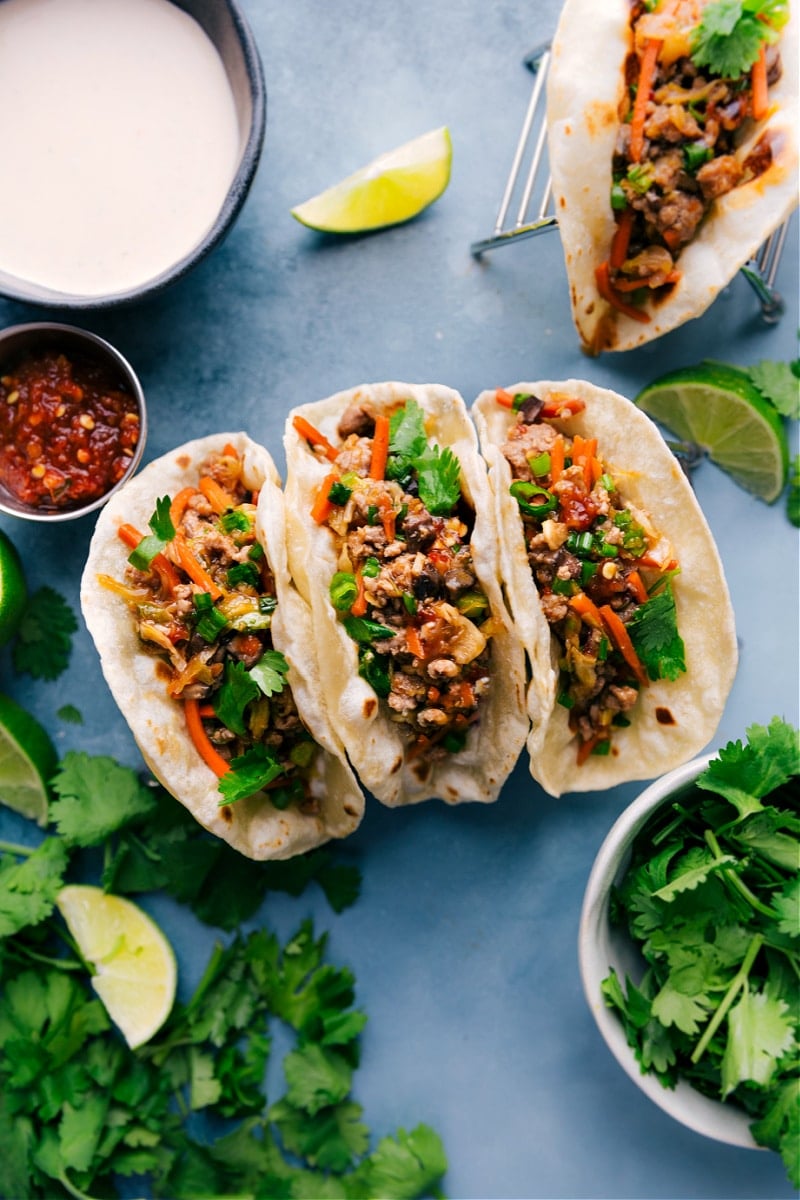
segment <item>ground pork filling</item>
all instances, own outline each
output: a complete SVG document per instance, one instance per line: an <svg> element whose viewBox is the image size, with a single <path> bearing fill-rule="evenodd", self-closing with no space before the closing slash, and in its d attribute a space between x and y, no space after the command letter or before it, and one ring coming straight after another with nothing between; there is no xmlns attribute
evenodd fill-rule
<svg viewBox="0 0 800 1200"><path fill-rule="evenodd" d="M341 417L337 431L341 440L332 463L345 491L331 493L338 498L326 520L335 537L339 568L331 584L331 600L347 630L358 644L360 673L376 691L390 720L399 726L408 739L407 755L436 761L462 749L471 725L478 720L482 702L490 689L491 617L488 601L478 581L469 544L474 514L460 497L447 512L433 514L422 500L416 470L394 470L401 478L370 478L375 436L375 414L369 405L353 404ZM398 464L390 443L387 475Z"/></svg>
<svg viewBox="0 0 800 1200"><path fill-rule="evenodd" d="M641 0L632 0L631 23L636 50L629 54L625 69L627 86L620 113L620 125L612 163L613 182L611 201L618 227L608 257L609 283L625 303L634 305L654 290L666 295L680 277L677 265L682 248L690 242L716 199L767 170L772 158L769 136L764 135L745 159L735 153L743 132L753 126L753 90L749 73L734 79L717 76L707 67L697 67L688 53L666 62L658 60L644 117L643 139L639 147L632 140L634 104L642 70L642 56L648 40L637 27L654 19ZM781 60L776 45L766 46L767 83L772 86L781 76Z"/></svg>
<svg viewBox="0 0 800 1200"><path fill-rule="evenodd" d="M530 398L501 448L512 472L511 494L518 501L530 566L542 605L558 648L559 683L558 702L569 710L569 727L576 736L579 764L591 754L609 754L614 730L630 723L627 713L636 705L641 687L647 683L640 665L632 667L620 648L614 614L624 626L658 588L665 572L675 568L670 545L655 531L646 515L626 505L615 481L597 455L597 440L564 435L540 416L541 402Z"/></svg>
<svg viewBox="0 0 800 1200"><path fill-rule="evenodd" d="M168 693L177 703L196 702L204 737L220 758L217 773L251 751L267 752L282 768L269 783L269 800L280 809L292 804L308 814L318 811L318 800L310 794L309 777L319 749L299 717L286 676L286 661L272 646L271 615L276 605L274 581L255 533L256 497L242 480L242 459L230 445L221 453L212 453L199 469L197 486L189 486L171 499L170 513L176 535L153 560L148 570L127 565L123 583L103 577L101 581L129 601L143 650L159 658Z"/></svg>

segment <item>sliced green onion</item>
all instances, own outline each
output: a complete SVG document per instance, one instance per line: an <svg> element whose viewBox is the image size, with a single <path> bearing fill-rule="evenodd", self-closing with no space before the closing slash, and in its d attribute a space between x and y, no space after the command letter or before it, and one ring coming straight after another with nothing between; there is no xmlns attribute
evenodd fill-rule
<svg viewBox="0 0 800 1200"><path fill-rule="evenodd" d="M402 598L406 611L411 615L415 615L418 607L417 601L413 594L409 593L403 593Z"/></svg>
<svg viewBox="0 0 800 1200"><path fill-rule="evenodd" d="M621 211L627 208L627 197L620 183L614 182L611 189L610 198L611 208L615 211Z"/></svg>
<svg viewBox="0 0 800 1200"><path fill-rule="evenodd" d="M512 404L512 409L514 412L518 412L525 402L533 398L531 393L515 393Z"/></svg>
<svg viewBox="0 0 800 1200"><path fill-rule="evenodd" d="M606 542L604 539L600 539L596 547L598 553L604 557L609 558L613 558L619 556L619 547L614 544Z"/></svg>
<svg viewBox="0 0 800 1200"><path fill-rule="evenodd" d="M687 171L694 173L705 163L713 157L713 149L702 142L687 143L683 147L683 153L684 161Z"/></svg>
<svg viewBox="0 0 800 1200"><path fill-rule="evenodd" d="M253 562L244 562L240 563L235 563L227 570L227 582L232 587L242 583L252 587L257 588L260 580L260 574L259 569Z"/></svg>
<svg viewBox="0 0 800 1200"><path fill-rule="evenodd" d="M608 639L604 636L600 640L597 649L596 657L598 662L605 662L607 659L610 646Z"/></svg>
<svg viewBox="0 0 800 1200"><path fill-rule="evenodd" d="M566 709L570 709L574 706L575 700L566 692L561 692L557 698L557 703Z"/></svg>
<svg viewBox="0 0 800 1200"><path fill-rule="evenodd" d="M252 529L252 521L250 515L240 509L228 509L219 517L219 524L225 533L231 533L235 531L248 532Z"/></svg>
<svg viewBox="0 0 800 1200"><path fill-rule="evenodd" d="M488 611L488 601L486 597L482 592L476 591L468 591L461 595L456 602L456 606L459 612L471 620L478 620L484 616Z"/></svg>
<svg viewBox="0 0 800 1200"><path fill-rule="evenodd" d="M377 523L378 513L378 508L374 505L369 505L367 511L367 520L368 524L373 525Z"/></svg>
<svg viewBox="0 0 800 1200"><path fill-rule="evenodd" d="M367 558L362 567L362 576L369 578L376 578L380 573L381 568L378 558L370 556L372 557Z"/></svg>
<svg viewBox="0 0 800 1200"><path fill-rule="evenodd" d="M610 739L604 738L596 743L591 750L591 755L604 756L609 755L611 747Z"/></svg>
<svg viewBox="0 0 800 1200"><path fill-rule="evenodd" d="M196 631L203 640L210 644L216 641L219 635L228 625L226 617L214 606L211 596L205 592L199 592L194 595L193 600L196 623L195 627Z"/></svg>
<svg viewBox="0 0 800 1200"><path fill-rule="evenodd" d="M584 588L596 573L598 569L598 564L590 562L583 562L581 565L581 583Z"/></svg>
<svg viewBox="0 0 800 1200"><path fill-rule="evenodd" d="M532 474L537 477L547 476L551 469L551 457L548 452L544 452L535 457L528 458L528 464Z"/></svg>
<svg viewBox="0 0 800 1200"><path fill-rule="evenodd" d="M441 745L450 753L457 753L464 749L467 736L467 731L450 731L442 740Z"/></svg>
<svg viewBox="0 0 800 1200"><path fill-rule="evenodd" d="M575 531L571 531L567 538L566 545L568 550L579 557L581 557L591 554L594 544L594 538L592 532L587 530L579 533Z"/></svg>
<svg viewBox="0 0 800 1200"><path fill-rule="evenodd" d="M509 491L512 497L518 502L520 509L524 514L536 517L542 517L555 510L558 504L557 497L544 488L529 482L518 480L511 484ZM531 503L538 498L538 502Z"/></svg>
<svg viewBox="0 0 800 1200"><path fill-rule="evenodd" d="M616 486L612 477L607 473L605 473L600 476L599 482L608 492L612 492L616 490Z"/></svg>
<svg viewBox="0 0 800 1200"><path fill-rule="evenodd" d="M336 572L332 577L329 587L329 593L332 605L337 611L348 612L358 596L358 586L354 574L347 572Z"/></svg>
<svg viewBox="0 0 800 1200"><path fill-rule="evenodd" d="M316 744L311 740L306 739L298 742L293 746L289 753L289 757L292 763L299 767L304 768L309 766L313 758L316 751Z"/></svg>
<svg viewBox="0 0 800 1200"><path fill-rule="evenodd" d="M552 590L554 594L569 596L573 595L577 589L577 586L573 580L569 579L562 579L555 577L552 583Z"/></svg>
<svg viewBox="0 0 800 1200"><path fill-rule="evenodd" d="M379 697L386 698L391 690L390 659L388 655L379 655L372 649L362 645L359 649L359 675L367 681Z"/></svg>
<svg viewBox="0 0 800 1200"><path fill-rule="evenodd" d="M256 562L261 561L264 557L265 552L261 544L257 542L253 544L248 553L248 557L251 561Z"/></svg>

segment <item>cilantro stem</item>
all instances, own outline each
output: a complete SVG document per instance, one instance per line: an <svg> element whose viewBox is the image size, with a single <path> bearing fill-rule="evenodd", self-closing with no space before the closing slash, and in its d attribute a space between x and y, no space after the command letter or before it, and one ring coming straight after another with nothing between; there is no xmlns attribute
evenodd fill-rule
<svg viewBox="0 0 800 1200"><path fill-rule="evenodd" d="M726 867L721 873L726 880L754 910L773 921L779 921L780 915L768 906L762 903L758 898L732 869ZM723 853L715 836L711 830L705 830L705 841L717 858L723 857Z"/></svg>
<svg viewBox="0 0 800 1200"><path fill-rule="evenodd" d="M763 943L764 939L762 934L758 933L753 938L749 945L741 966L729 987L691 1056L691 1063L697 1064L730 1008L738 992L746 983L750 970Z"/></svg>
<svg viewBox="0 0 800 1200"><path fill-rule="evenodd" d="M67 1192L77 1200L94 1200L91 1196L81 1191L72 1185L67 1176L65 1170L57 1175L59 1181Z"/></svg>
<svg viewBox="0 0 800 1200"><path fill-rule="evenodd" d="M16 945L7 941L5 951L8 957L23 962L34 961L49 965L61 970L76 971L83 971L87 968L81 960L69 960L41 954L24 945Z"/></svg>
<svg viewBox="0 0 800 1200"><path fill-rule="evenodd" d="M2 840L0 840L0 851L26 857L34 853L35 847L28 846Z"/></svg>

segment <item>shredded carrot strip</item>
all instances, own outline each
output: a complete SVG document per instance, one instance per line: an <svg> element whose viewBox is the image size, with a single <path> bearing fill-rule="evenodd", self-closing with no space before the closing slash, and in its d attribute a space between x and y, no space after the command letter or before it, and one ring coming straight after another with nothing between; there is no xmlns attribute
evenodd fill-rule
<svg viewBox="0 0 800 1200"><path fill-rule="evenodd" d="M159 578L163 592L170 597L174 596L176 589L180 583L180 579L173 565L163 553L159 553L153 559L151 565Z"/></svg>
<svg viewBox="0 0 800 1200"><path fill-rule="evenodd" d="M336 459L338 451L330 444L325 436L300 415L294 415L293 420L293 426L300 436L306 440L313 446L322 449L325 457L332 461Z"/></svg>
<svg viewBox="0 0 800 1200"><path fill-rule="evenodd" d="M183 702L185 711L186 723L192 742L203 760L219 779L230 771L230 765L217 751L208 737L202 724L199 704L197 700L188 699Z"/></svg>
<svg viewBox="0 0 800 1200"><path fill-rule="evenodd" d="M578 766L582 766L603 738L598 733L587 740L583 741L579 741L578 745L576 762Z"/></svg>
<svg viewBox="0 0 800 1200"><path fill-rule="evenodd" d="M559 394L551 394L545 402L541 411L542 417L549 418L557 417L567 414L576 414L585 408L585 402L577 398Z"/></svg>
<svg viewBox="0 0 800 1200"><path fill-rule="evenodd" d="M626 303L616 292L610 280L609 267L608 261L604 261L595 268L595 276L599 294L613 307L624 314L641 323L650 323L650 315L642 310Z"/></svg>
<svg viewBox="0 0 800 1200"><path fill-rule="evenodd" d="M641 577L638 572L634 570L628 576L628 581L636 598L641 603L646 603L649 598L648 594Z"/></svg>
<svg viewBox="0 0 800 1200"><path fill-rule="evenodd" d="M355 578L358 590L356 599L351 607L351 614L354 616L365 616L367 609L367 603L362 569L359 567L355 573Z"/></svg>
<svg viewBox="0 0 800 1200"><path fill-rule="evenodd" d="M565 456L565 445L563 436L558 436L550 450L551 460L551 466L550 470L551 480L551 487L559 481L563 472Z"/></svg>
<svg viewBox="0 0 800 1200"><path fill-rule="evenodd" d="M601 628L603 624L601 612L590 598L584 593L578 593L577 595L570 597L568 602L575 612L590 624L597 628Z"/></svg>
<svg viewBox="0 0 800 1200"><path fill-rule="evenodd" d="M631 120L630 151L631 160L635 163L639 163L644 147L644 128L647 106L650 100L658 57L662 44L661 40L652 38L647 41L641 60L637 91Z"/></svg>
<svg viewBox="0 0 800 1200"><path fill-rule="evenodd" d="M627 630L619 615L608 605L602 605L599 611L608 634L641 685L646 686L648 682L648 677L634 648Z"/></svg>
<svg viewBox="0 0 800 1200"><path fill-rule="evenodd" d="M317 494L311 509L311 517L317 524L323 524L330 515L334 507L329 498L329 493L333 484L337 482L339 475L337 471L332 471L324 480Z"/></svg>
<svg viewBox="0 0 800 1200"><path fill-rule="evenodd" d="M495 396L496 402L503 407L513 410L513 406L514 398L512 394L499 387L496 391Z"/></svg>
<svg viewBox="0 0 800 1200"><path fill-rule="evenodd" d="M135 549L143 539L143 535L133 526L127 523L123 523L118 528L117 533L119 538L128 546L132 549Z"/></svg>
<svg viewBox="0 0 800 1200"><path fill-rule="evenodd" d="M591 459L590 465L590 472L591 482L587 486L591 488L597 483L604 473L603 465L596 457Z"/></svg>
<svg viewBox="0 0 800 1200"><path fill-rule="evenodd" d="M235 502L232 496L210 476L204 476L199 481L199 489L216 513L220 515L228 510L235 507Z"/></svg>
<svg viewBox="0 0 800 1200"><path fill-rule="evenodd" d="M212 704L206 703L208 704L199 704L198 711L201 718L213 718L216 714Z"/></svg>
<svg viewBox="0 0 800 1200"><path fill-rule="evenodd" d="M181 522L187 506L192 497L197 494L197 489L193 487L189 486L180 490L171 502L170 509L170 518L175 529L177 530Z"/></svg>
<svg viewBox="0 0 800 1200"><path fill-rule="evenodd" d="M396 515L391 499L387 496L382 496L379 501L379 505L384 532L388 542L393 541L395 537Z"/></svg>
<svg viewBox="0 0 800 1200"><path fill-rule="evenodd" d="M370 468L370 478L377 481L385 479L385 474L388 455L390 424L388 416L380 415L376 417Z"/></svg>
<svg viewBox="0 0 800 1200"><path fill-rule="evenodd" d="M226 443L222 450L223 455L237 459L240 458L237 449L230 443Z"/></svg>
<svg viewBox="0 0 800 1200"><path fill-rule="evenodd" d="M593 466L596 462L597 438L585 439L583 450L583 463L584 481L587 491L591 489L593 482Z"/></svg>
<svg viewBox="0 0 800 1200"><path fill-rule="evenodd" d="M183 536L179 535L172 542L178 560L178 564L194 583L210 594L213 600L221 599L223 592L190 549Z"/></svg>
<svg viewBox="0 0 800 1200"><path fill-rule="evenodd" d="M768 107L768 89L766 63L765 45L762 41L758 57L751 70L752 104L752 113L754 121L760 121L767 115Z"/></svg>
<svg viewBox="0 0 800 1200"><path fill-rule="evenodd" d="M628 250L635 217L635 210L628 206L622 213L616 227L611 245L609 261L611 268L617 270L621 267L628 255Z"/></svg>
<svg viewBox="0 0 800 1200"><path fill-rule="evenodd" d="M425 656L424 648L420 638L418 629L412 625L406 627L407 642L407 646L410 653L415 657L423 660Z"/></svg>

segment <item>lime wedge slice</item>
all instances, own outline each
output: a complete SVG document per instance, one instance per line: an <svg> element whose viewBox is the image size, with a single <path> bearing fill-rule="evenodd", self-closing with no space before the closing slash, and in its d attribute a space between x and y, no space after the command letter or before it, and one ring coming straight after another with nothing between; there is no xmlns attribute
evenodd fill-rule
<svg viewBox="0 0 800 1200"><path fill-rule="evenodd" d="M43 826L47 823L48 807L47 783L57 764L57 755L49 736L39 723L25 710L7 696L0 694L0 801L17 812Z"/></svg>
<svg viewBox="0 0 800 1200"><path fill-rule="evenodd" d="M146 913L127 899L105 893L101 888L85 885L68 885L58 894L57 905L84 959L96 969L91 983L111 1017L132 1049L142 1045L156 1033L170 1013L175 997L177 973L174 953L164 934Z"/></svg>
<svg viewBox="0 0 800 1200"><path fill-rule="evenodd" d="M0 529L0 646L5 645L13 635L18 627L24 611L27 595L27 590L21 561L14 545L4 532Z"/></svg>
<svg viewBox="0 0 800 1200"><path fill-rule="evenodd" d="M704 363L696 367L681 369L660 377L640 392L635 401L649 416L682 439L694 442L707 452L710 459L729 474L741 486L769 504L775 501L785 486L789 458L787 437L781 416L761 395L744 371L724 364Z"/></svg>
<svg viewBox="0 0 800 1200"><path fill-rule="evenodd" d="M452 146L448 129L442 126L384 154L334 186L292 209L291 213L301 223L318 231L336 233L354 233L377 229L409 220L435 201L447 188L451 170Z"/></svg>

